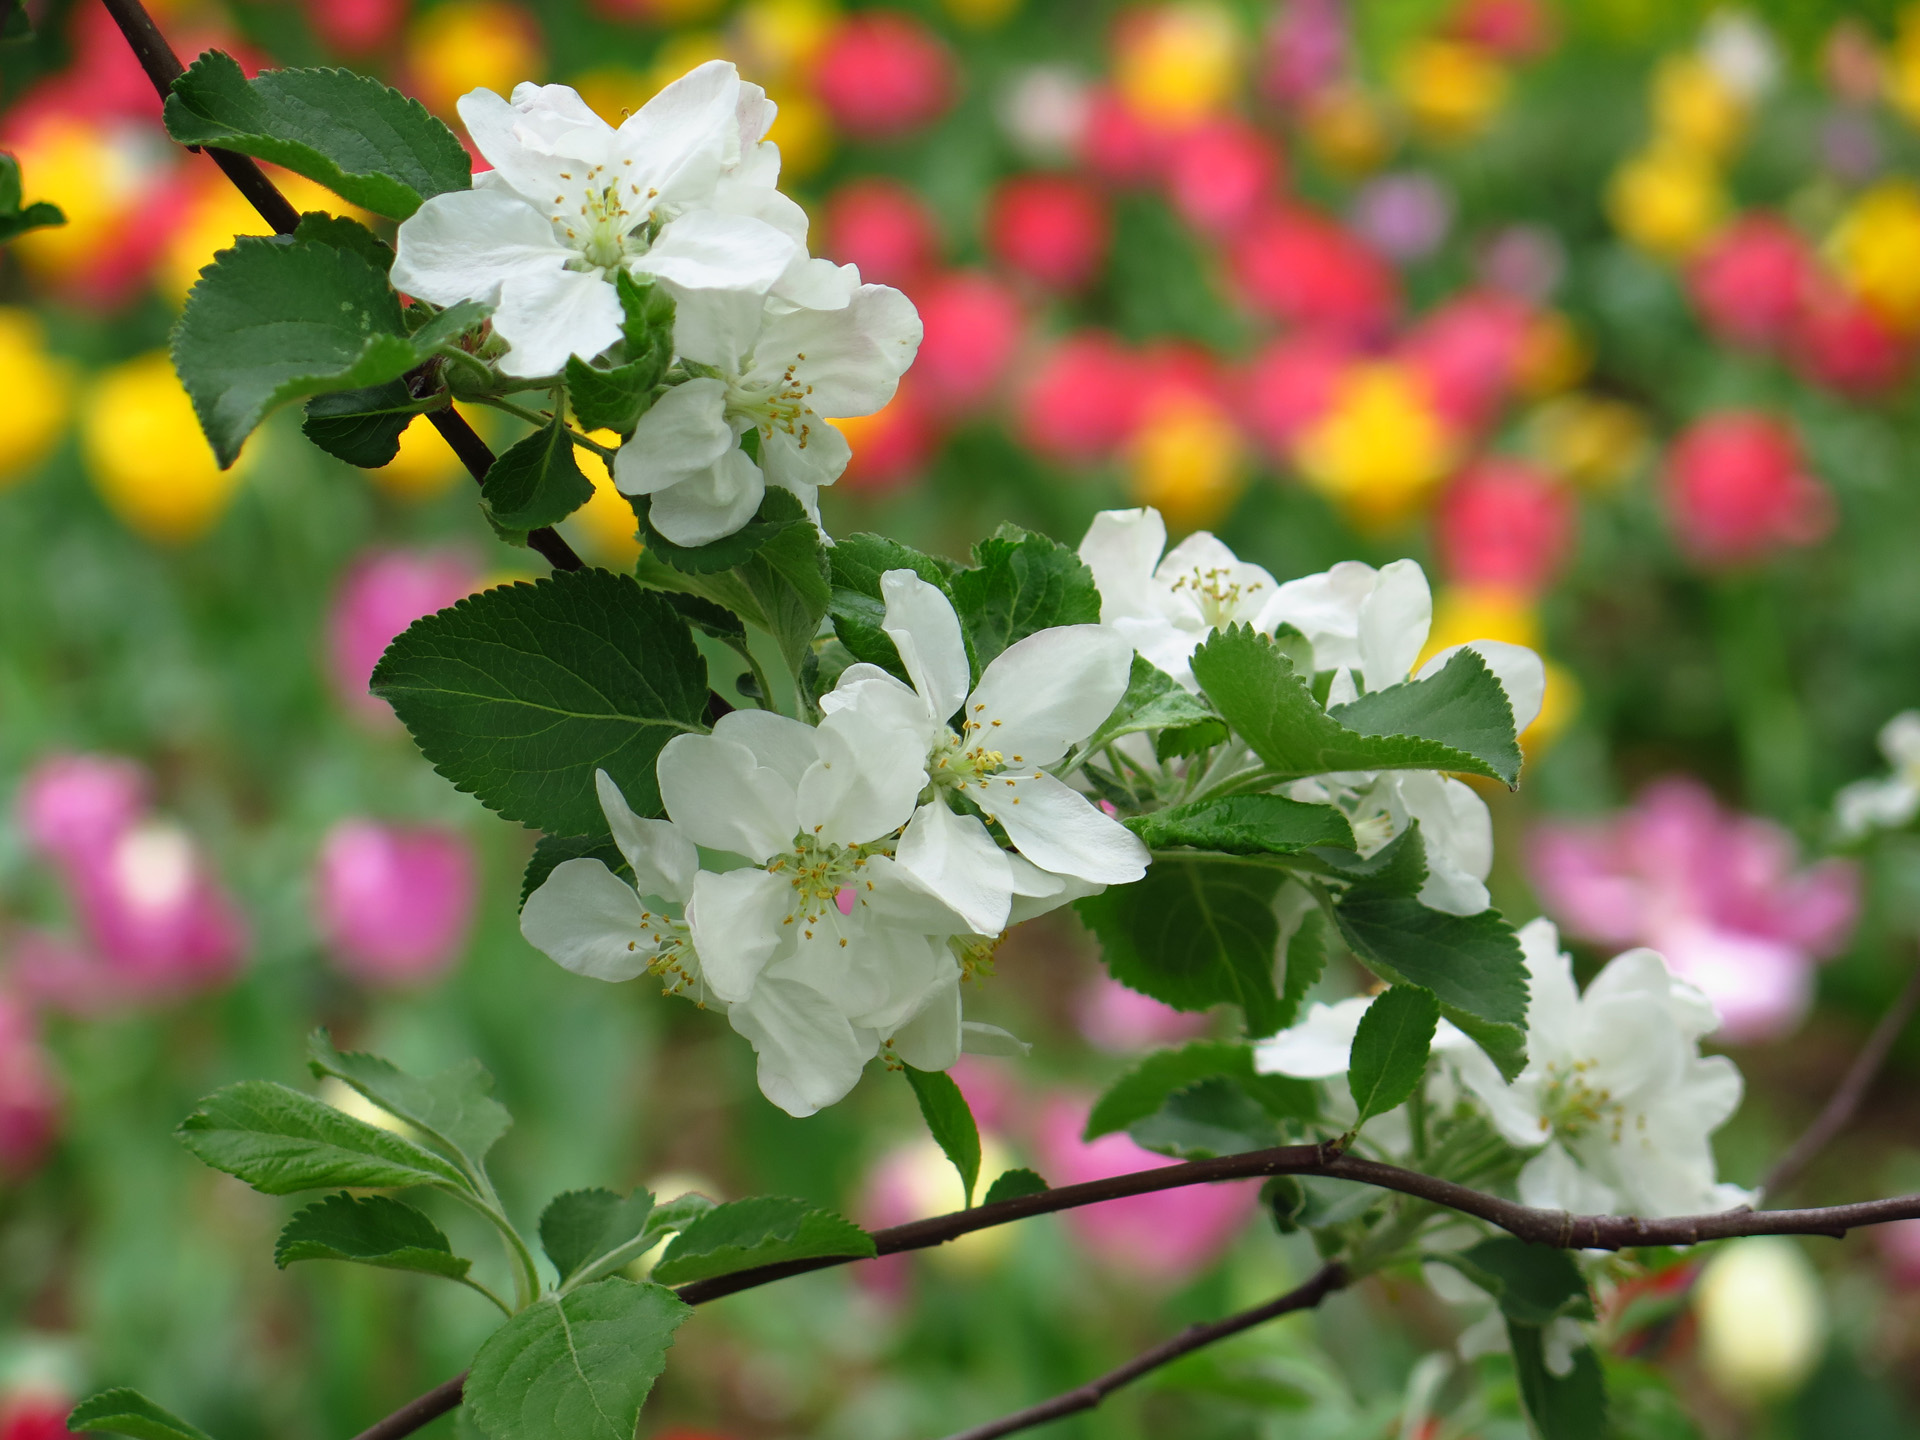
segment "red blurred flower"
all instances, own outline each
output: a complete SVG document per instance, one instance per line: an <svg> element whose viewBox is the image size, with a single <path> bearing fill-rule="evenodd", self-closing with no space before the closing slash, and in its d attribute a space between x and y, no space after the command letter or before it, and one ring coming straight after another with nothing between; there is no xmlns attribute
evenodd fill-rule
<svg viewBox="0 0 1920 1440"><path fill-rule="evenodd" d="M479 578L465 558L444 553L395 551L370 551L355 562L337 591L328 623L329 671L340 699L356 713L373 720L384 720L392 715L385 702L367 692L373 669L389 644L415 620L453 604L475 590Z"/></svg>
<svg viewBox="0 0 1920 1440"><path fill-rule="evenodd" d="M1021 441L1051 460L1087 464L1109 456L1130 432L1138 411L1138 362L1113 336L1099 331L1084 331L1063 341L1043 361L1021 389L1016 422Z"/></svg>
<svg viewBox="0 0 1920 1440"><path fill-rule="evenodd" d="M1080 160L1093 175L1115 184L1132 185L1145 184L1157 174L1165 156L1166 136L1133 111L1115 91L1102 87L1091 92L1080 140Z"/></svg>
<svg viewBox="0 0 1920 1440"><path fill-rule="evenodd" d="M937 263L941 239L935 218L916 192L899 182L879 177L864 177L840 186L827 200L823 216L821 253L840 263L857 264L864 281L911 289L917 280Z"/></svg>
<svg viewBox="0 0 1920 1440"><path fill-rule="evenodd" d="M319 927L340 968L364 983L377 986L410 986L436 980L462 950L473 914L477 869L469 842L456 831L435 827L403 828L353 818L335 825L326 837L315 869L313 903Z"/></svg>
<svg viewBox="0 0 1920 1440"><path fill-rule="evenodd" d="M1811 382L1855 398L1870 398L1884 393L1904 381L1910 369L1914 355L1912 341L1892 330L1864 301L1822 276L1809 285L1795 322L1789 352L1794 367Z"/></svg>
<svg viewBox="0 0 1920 1440"><path fill-rule="evenodd" d="M66 1419L74 1403L64 1396L42 1390L11 1394L0 1405L0 1440L65 1440L74 1433L67 1429Z"/></svg>
<svg viewBox="0 0 1920 1440"><path fill-rule="evenodd" d="M1256 357L1245 379L1242 410L1247 429L1267 446L1277 459L1287 460L1294 438L1328 411L1341 373L1355 353L1351 345L1338 337L1308 332L1274 340Z"/></svg>
<svg viewBox="0 0 1920 1440"><path fill-rule="evenodd" d="M1387 327L1398 307L1397 279L1387 262L1330 218L1298 205L1274 205L1252 219L1229 244L1229 264L1246 300L1264 315L1292 324L1360 337L1375 335Z"/></svg>
<svg viewBox="0 0 1920 1440"><path fill-rule="evenodd" d="M1830 532L1835 520L1832 498L1825 485L1802 469L1797 440L1786 424L1760 412L1726 411L1698 420L1673 443L1665 469L1665 499L1669 518L1681 547L1699 562L1713 567L1761 560L1782 547L1810 545Z"/></svg>
<svg viewBox="0 0 1920 1440"><path fill-rule="evenodd" d="M931 280L916 291L916 302L925 332L913 369L916 385L926 398L929 408L947 417L977 411L988 403L998 390L1022 338L1024 319L1020 304L1005 282L974 271L953 271Z"/></svg>
<svg viewBox="0 0 1920 1440"><path fill-rule="evenodd" d="M1442 414L1463 429L1478 429L1493 420L1512 390L1536 311L1515 296L1489 291L1467 292L1452 298L1421 319L1406 336L1401 348L1402 358L1425 379Z"/></svg>
<svg viewBox="0 0 1920 1440"><path fill-rule="evenodd" d="M1053 290L1075 290L1092 280L1104 263L1110 238L1110 223L1105 200L1092 186L1077 178L1055 174L1014 176L1002 182L989 199L985 221L985 237L988 250L1003 265Z"/></svg>
<svg viewBox="0 0 1920 1440"><path fill-rule="evenodd" d="M61 1108L61 1094L50 1057L41 1044L35 1015L29 1005L10 995L0 994L0 1172L15 1177L37 1166L57 1132ZM26 1410L10 1403L0 1421L0 1440L36 1440L39 1435L65 1435L63 1410L58 1431L35 1421Z"/></svg>
<svg viewBox="0 0 1920 1440"><path fill-rule="evenodd" d="M1280 179L1282 164L1277 146L1249 124L1234 118L1222 118L1196 127L1174 140L1167 158L1166 180L1174 206L1195 229L1214 235L1226 233L1245 221L1266 194Z"/></svg>
<svg viewBox="0 0 1920 1440"><path fill-rule="evenodd" d="M1712 242L1688 270L1687 286L1708 330L1725 344L1767 350L1786 341L1795 323L1816 263L1805 241L1791 226L1771 215L1756 212L1742 218Z"/></svg>
<svg viewBox="0 0 1920 1440"><path fill-rule="evenodd" d="M356 57L380 49L396 36L408 12L407 0L305 0L304 6L309 22L321 40L334 50Z"/></svg>
<svg viewBox="0 0 1920 1440"><path fill-rule="evenodd" d="M1487 456L1470 465L1447 489L1436 510L1437 546L1446 578L1453 584L1496 587L1536 594L1546 588L1567 557L1577 516L1573 495L1548 472L1531 462L1504 456Z"/></svg>
<svg viewBox="0 0 1920 1440"><path fill-rule="evenodd" d="M891 402L872 415L832 421L848 438L853 456L839 483L853 491L881 494L899 488L923 471L938 444L939 432L925 399L917 365L915 371L904 377Z"/></svg>
<svg viewBox="0 0 1920 1440"><path fill-rule="evenodd" d="M862 139L894 139L918 130L944 114L954 99L956 76L951 54L937 35L917 19L896 10L872 10L855 13L844 20L820 50L813 76L814 90L840 129Z"/></svg>
<svg viewBox="0 0 1920 1440"><path fill-rule="evenodd" d="M1555 38L1552 15L1542 0L1461 0L1447 28L1452 35L1504 58L1521 59L1538 55L1551 48Z"/></svg>

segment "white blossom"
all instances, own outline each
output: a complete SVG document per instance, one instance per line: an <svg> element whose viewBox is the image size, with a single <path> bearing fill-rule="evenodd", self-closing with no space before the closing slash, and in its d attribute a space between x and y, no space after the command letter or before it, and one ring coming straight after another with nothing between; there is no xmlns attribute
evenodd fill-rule
<svg viewBox="0 0 1920 1440"><path fill-rule="evenodd" d="M659 278L679 297L710 289L739 289L760 295L791 277L804 277L805 214L773 188L778 172L778 151L763 139L775 109L758 86L743 84L731 63L712 60L669 85L615 129L602 120L568 86L521 83L508 101L483 88L462 97L457 107L473 143L492 168L475 177L473 189L432 196L399 228L392 280L397 289L439 305L475 300L494 304L493 329L510 346L499 367L510 376L535 377L558 372L571 354L590 360L619 338L622 313L613 281L616 271Z"/></svg>
<svg viewBox="0 0 1920 1440"><path fill-rule="evenodd" d="M1905 711L1891 718L1879 733L1878 746L1893 769L1890 775L1852 782L1839 791L1834 802L1836 827L1842 841L1856 841L1875 829L1897 829L1909 824L1920 811L1920 711Z"/></svg>

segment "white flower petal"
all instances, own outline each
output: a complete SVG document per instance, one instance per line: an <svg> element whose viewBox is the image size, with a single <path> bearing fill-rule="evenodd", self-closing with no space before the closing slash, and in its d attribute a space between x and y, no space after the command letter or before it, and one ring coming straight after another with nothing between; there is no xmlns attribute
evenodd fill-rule
<svg viewBox="0 0 1920 1440"><path fill-rule="evenodd" d="M1071 745L1085 739L1106 719L1127 689L1132 658L1131 647L1114 631L1090 624L1049 628L1023 638L1007 648L987 666L966 707L966 721L975 727L967 739L1003 754L1008 767L1047 766L1060 759Z"/></svg>
<svg viewBox="0 0 1920 1440"><path fill-rule="evenodd" d="M962 1053L984 1056L1023 1056L1031 1052L1031 1043L1022 1041L1003 1028L980 1022L962 1020Z"/></svg>
<svg viewBox="0 0 1920 1440"><path fill-rule="evenodd" d="M864 416L878 411L892 398L900 375L912 364L924 330L910 299L891 287L863 284L844 308L826 310L794 309L769 314L754 353L754 366L745 379L753 386L772 386L793 366L812 388L807 402L819 415L836 418Z"/></svg>
<svg viewBox="0 0 1920 1440"><path fill-rule="evenodd" d="M1329 1005L1317 1001L1310 1005L1304 1018L1288 1029L1254 1043L1254 1063L1257 1074L1281 1074L1302 1079L1328 1079L1348 1072L1351 1048L1360 1023L1372 1003L1373 996L1357 996Z"/></svg>
<svg viewBox="0 0 1920 1440"><path fill-rule="evenodd" d="M414 215L401 224L396 235L396 257L389 276L396 290L437 305L449 305L470 299L495 304L505 283L536 278L562 271L574 254L556 239L550 222L526 201L510 191L490 188L447 193L429 198Z"/></svg>
<svg viewBox="0 0 1920 1440"><path fill-rule="evenodd" d="M961 916L970 931L986 936L996 936L1006 926L1012 897L1012 873L1007 857L976 817L957 815L942 798L936 798L916 810L896 850L895 863Z"/></svg>
<svg viewBox="0 0 1920 1440"><path fill-rule="evenodd" d="M783 921L792 912L794 895L791 884L761 869L744 869L721 873L700 871L685 912L704 978L716 996L732 1004L747 999L784 937Z"/></svg>
<svg viewBox="0 0 1920 1440"><path fill-rule="evenodd" d="M882 627L894 642L903 663L931 718L944 721L959 708L968 690L970 670L958 617L946 595L908 569L886 571L880 579L886 615Z"/></svg>
<svg viewBox="0 0 1920 1440"><path fill-rule="evenodd" d="M1517 1190L1523 1203L1540 1208L1566 1211L1573 1214L1611 1214L1619 1198L1618 1192L1578 1164L1558 1142L1549 1145L1522 1168L1517 1181Z"/></svg>
<svg viewBox="0 0 1920 1440"><path fill-rule="evenodd" d="M692 210L667 223L649 250L630 261L630 268L668 281L677 290L731 289L763 294L781 277L798 249L793 238L760 219L708 210Z"/></svg>
<svg viewBox="0 0 1920 1440"><path fill-rule="evenodd" d="M582 858L561 862L527 900L520 914L520 930L526 940L569 972L612 982L630 980L643 973L656 952L651 929L643 918L645 908L633 888L614 876L600 861Z"/></svg>
<svg viewBox="0 0 1920 1440"><path fill-rule="evenodd" d="M641 417L632 436L617 453L612 471L617 488L627 494L653 494L678 484L710 468L736 446L736 437L725 417L725 386L721 380L702 377L674 386L661 395Z"/></svg>
<svg viewBox="0 0 1920 1440"><path fill-rule="evenodd" d="M827 714L817 729L819 758L801 781L797 796L800 829L829 842L845 845L865 844L894 833L912 817L917 798L927 783L926 748L917 732L887 726L854 709Z"/></svg>
<svg viewBox="0 0 1920 1440"><path fill-rule="evenodd" d="M641 896L654 896L677 903L684 903L689 895L699 864L696 845L668 821L638 817L630 808L616 784L605 770L596 770L596 790L613 839L635 874L635 889Z"/></svg>
<svg viewBox="0 0 1920 1440"><path fill-rule="evenodd" d="M1425 644L1432 619L1431 592L1422 568L1413 560L1398 560L1381 569L1374 589L1359 607L1357 639L1362 676L1370 693L1404 681Z"/></svg>
<svg viewBox="0 0 1920 1440"><path fill-rule="evenodd" d="M622 159L632 158L636 181L658 191L656 204L673 206L708 205L725 166L738 161L741 85L733 63L712 59L667 85L624 121L617 134L615 149Z"/></svg>
<svg viewBox="0 0 1920 1440"><path fill-rule="evenodd" d="M761 462L769 483L799 495L808 495L819 488L833 484L843 474L853 455L848 441L839 429L810 412L803 412L795 432L781 426L764 427L761 432Z"/></svg>
<svg viewBox="0 0 1920 1440"><path fill-rule="evenodd" d="M658 532L673 543L685 546L703 545L739 531L757 512L765 493L763 473L743 451L735 447L707 469L654 495L649 511L649 521Z"/></svg>
<svg viewBox="0 0 1920 1440"><path fill-rule="evenodd" d="M793 844L795 832L795 791L777 770L760 765L745 746L708 735L677 735L661 751L656 767L666 812L696 844L762 863Z"/></svg>
<svg viewBox="0 0 1920 1440"><path fill-rule="evenodd" d="M708 288L688 291L669 284L675 298L674 345L681 357L731 371L743 356L752 353L758 338L766 305L764 297L752 290Z"/></svg>
<svg viewBox="0 0 1920 1440"><path fill-rule="evenodd" d="M1158 615L1146 599L1152 574L1166 545L1166 529L1159 511L1149 508L1102 511L1095 516L1078 548L1078 556L1092 571L1101 596L1101 619L1104 624L1118 617Z"/></svg>
<svg viewBox="0 0 1920 1440"><path fill-rule="evenodd" d="M556 127L544 122L551 117L529 116L490 89L479 88L459 98L455 106L474 146L500 180L529 201L543 206L552 195L575 196L584 189L583 177L572 180L562 178L562 173L576 169L571 157L562 156L542 142ZM521 86L516 95L530 90L537 93L542 87ZM554 211L542 209L543 220ZM522 125L532 119L523 135Z"/></svg>
<svg viewBox="0 0 1920 1440"><path fill-rule="evenodd" d="M620 337L621 308L613 286L593 275L563 269L544 274L515 276L504 283L493 319L494 331L511 347L498 363L502 373L518 377L540 377L558 372L572 354L591 360Z"/></svg>
<svg viewBox="0 0 1920 1440"><path fill-rule="evenodd" d="M959 1059L962 1047L962 1020L959 976L957 974L935 990L915 1015L894 1030L891 1038L895 1054L908 1065L920 1071L945 1071Z"/></svg>
<svg viewBox="0 0 1920 1440"><path fill-rule="evenodd" d="M731 1006L728 1017L735 1030L751 1042L758 1058L757 1079L764 1096L796 1118L810 1115L844 1097L858 1080L866 1062L877 1051L877 1038L870 1032L857 1032L830 998L795 980L765 976L749 1001Z"/></svg>
<svg viewBox="0 0 1920 1440"><path fill-rule="evenodd" d="M732 711L717 722L712 731L714 737L747 747L758 763L779 773L786 782L797 790L803 777L820 757L819 735L814 727L774 712L754 709Z"/></svg>
<svg viewBox="0 0 1920 1440"><path fill-rule="evenodd" d="M1256 619L1256 628L1270 634L1284 623L1304 633L1313 646L1316 670L1358 667L1362 661L1358 642L1361 607L1376 587L1380 573L1361 561L1340 562L1323 573L1291 580L1281 585Z"/></svg>
<svg viewBox="0 0 1920 1440"><path fill-rule="evenodd" d="M1144 844L1120 823L1099 811L1083 796L1049 774L1019 776L1000 774L967 789L967 794L1004 829L1021 853L1040 868L1102 884L1126 884L1142 878L1151 857Z"/></svg>

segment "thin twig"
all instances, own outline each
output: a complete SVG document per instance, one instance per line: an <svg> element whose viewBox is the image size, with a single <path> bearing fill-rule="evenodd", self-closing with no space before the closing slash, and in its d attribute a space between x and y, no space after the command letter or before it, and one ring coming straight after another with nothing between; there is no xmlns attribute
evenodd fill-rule
<svg viewBox="0 0 1920 1440"><path fill-rule="evenodd" d="M1823 1110L1768 1172L1760 1185L1764 1199L1789 1187L1823 1148L1852 1121L1900 1035L1920 1005L1920 965L1916 965L1905 986L1879 1021Z"/></svg>
<svg viewBox="0 0 1920 1440"><path fill-rule="evenodd" d="M140 0L101 0L164 102L184 67ZM299 212L251 158L215 147L205 147L205 152L278 235L292 234L299 223ZM494 457L490 449L466 421L449 406L427 416L477 482L482 483ZM586 565L563 537L549 527L529 532L526 543L558 570L581 570Z"/></svg>
<svg viewBox="0 0 1920 1440"><path fill-rule="evenodd" d="M1194 1351L1284 1315L1312 1308L1347 1284L1347 1275L1339 1263L1328 1263L1300 1287L1263 1304L1213 1322L1190 1326L1178 1335L1077 1388L1020 1411L949 1436L946 1440L991 1440L1095 1408L1110 1394L1148 1373Z"/></svg>
<svg viewBox="0 0 1920 1440"><path fill-rule="evenodd" d="M463 1372L418 1397L359 1434L354 1440L400 1440L461 1404L467 1372Z"/></svg>

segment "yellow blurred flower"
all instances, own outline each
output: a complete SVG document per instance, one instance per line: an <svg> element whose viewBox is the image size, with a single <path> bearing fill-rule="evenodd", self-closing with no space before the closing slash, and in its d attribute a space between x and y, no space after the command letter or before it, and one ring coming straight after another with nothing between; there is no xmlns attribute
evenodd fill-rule
<svg viewBox="0 0 1920 1440"><path fill-rule="evenodd" d="M1891 179L1876 185L1860 196L1843 216L1829 238L1827 249L1832 263L1846 285L1888 324L1905 332L1920 328L1920 189L1907 179Z"/></svg>
<svg viewBox="0 0 1920 1440"><path fill-rule="evenodd" d="M1497 586L1449 586L1435 598L1433 622L1419 665L1443 649L1482 638L1540 649L1540 617L1534 600L1523 591ZM1528 758L1537 758L1562 734L1579 709L1580 692L1576 679L1560 665L1546 661L1546 684L1540 713L1520 739Z"/></svg>
<svg viewBox="0 0 1920 1440"><path fill-rule="evenodd" d="M425 416L419 416L400 435L398 453L388 465L363 472L376 487L391 498L407 503L425 502L443 494L466 473L453 452Z"/></svg>
<svg viewBox="0 0 1920 1440"><path fill-rule="evenodd" d="M1200 0L1195 3L1164 6L1138 14L1120 27L1112 75L1117 89L1129 108L1145 119L1168 128L1185 127L1220 110L1231 100L1238 86L1241 60L1248 48L1231 13L1219 6Z"/></svg>
<svg viewBox="0 0 1920 1440"><path fill-rule="evenodd" d="M118 142L105 128L74 116L59 116L40 125L9 147L20 165L29 201L48 201L58 206L67 218L64 225L30 230L7 245L34 277L59 283L69 281L99 259L125 224L162 167L147 156L143 166L136 147Z"/></svg>
<svg viewBox="0 0 1920 1440"><path fill-rule="evenodd" d="M161 543L182 543L203 536L220 519L256 455L257 439L230 470L220 470L165 351L155 351L102 372L83 399L80 415L80 441L89 476L110 510L144 538Z"/></svg>
<svg viewBox="0 0 1920 1440"><path fill-rule="evenodd" d="M647 98L698 66L713 59L732 59L734 48L728 37L716 31L703 30L672 35L664 41L647 70Z"/></svg>
<svg viewBox="0 0 1920 1440"><path fill-rule="evenodd" d="M542 43L533 18L526 8L499 0L454 0L421 13L408 29L404 66L414 94L434 112L452 119L458 98L476 88L485 87L507 96L515 84L536 75L543 67Z"/></svg>
<svg viewBox="0 0 1920 1440"><path fill-rule="evenodd" d="M0 489L19 482L43 460L65 431L72 407L73 375L70 363L47 352L43 327L37 317L24 309L0 308L0 394L6 401L0 408Z"/></svg>
<svg viewBox="0 0 1920 1440"><path fill-rule="evenodd" d="M160 292L176 305L182 305L202 269L211 263L217 251L231 247L238 235L271 235L271 228L223 175L210 170L201 177L182 222L169 239L156 270L155 283ZM274 167L267 167L272 180L300 213L321 212L348 216L366 223L368 216L315 182Z"/></svg>
<svg viewBox="0 0 1920 1440"><path fill-rule="evenodd" d="M1527 396L1541 398L1570 389L1584 379L1592 364L1591 350L1571 320L1559 311L1545 311L1533 320L1526 329L1516 361L1515 372L1519 388Z"/></svg>
<svg viewBox="0 0 1920 1440"><path fill-rule="evenodd" d="M1703 1272L1694 1303L1700 1326L1700 1357L1706 1371L1724 1395L1749 1405L1790 1395L1806 1379L1825 1351L1829 1327L1821 1281L1799 1245L1787 1237L1767 1236L1736 1240L1716 1252Z"/></svg>
<svg viewBox="0 0 1920 1440"><path fill-rule="evenodd" d="M1529 425L1529 449L1545 466L1584 486L1597 489L1611 488L1629 477L1647 457L1649 446L1648 425L1638 410L1624 402L1590 395L1568 395L1538 408Z"/></svg>
<svg viewBox="0 0 1920 1440"><path fill-rule="evenodd" d="M561 529L591 563L620 570L631 568L642 550L637 535L637 519L626 497L615 488L607 462L592 452L576 448L576 459L595 489L592 498L563 522ZM621 437L609 429L590 432L592 438L608 446L618 446Z"/></svg>
<svg viewBox="0 0 1920 1440"><path fill-rule="evenodd" d="M1387 529L1409 517L1455 464L1458 443L1421 382L1402 364L1380 362L1353 366L1340 378L1330 410L1302 434L1295 447L1297 465L1308 482L1328 497L1355 524L1368 529Z"/></svg>
<svg viewBox="0 0 1920 1440"><path fill-rule="evenodd" d="M1340 85L1323 90L1312 98L1302 119L1302 135L1309 148L1327 168L1346 175L1362 175L1380 167L1391 153L1394 139L1386 112L1366 89L1355 85Z"/></svg>
<svg viewBox="0 0 1920 1440"><path fill-rule="evenodd" d="M1138 503L1158 508L1174 530L1208 529L1224 519L1244 489L1246 477L1245 447L1237 427L1220 407L1200 397L1182 395L1156 405L1135 434L1127 458L1130 493Z"/></svg>
<svg viewBox="0 0 1920 1440"><path fill-rule="evenodd" d="M1653 78L1651 104L1657 144L1663 143L1706 159L1723 159L1736 147L1745 130L1750 109L1742 98L1699 54L1673 54L1660 61Z"/></svg>
<svg viewBox="0 0 1920 1440"><path fill-rule="evenodd" d="M1889 102L1911 123L1920 124L1920 5L1911 5L1901 13L1894 42L1887 50L1881 86Z"/></svg>
<svg viewBox="0 0 1920 1440"><path fill-rule="evenodd" d="M833 143L833 125L824 107L808 93L797 91L775 91L773 97L777 105L777 115L766 137L780 149L783 179L800 179L817 173L831 155Z"/></svg>
<svg viewBox="0 0 1920 1440"><path fill-rule="evenodd" d="M615 64L600 67L574 76L570 83L591 110L616 128L650 97L653 89L649 73L627 66Z"/></svg>
<svg viewBox="0 0 1920 1440"><path fill-rule="evenodd" d="M1438 140L1463 140L1481 132L1506 100L1510 83L1506 68L1491 54L1476 46L1456 40L1430 38L1410 44L1398 59L1393 72L1394 87L1420 129Z"/></svg>
<svg viewBox="0 0 1920 1440"><path fill-rule="evenodd" d="M1611 179L1606 197L1608 214L1617 230L1634 245L1665 259L1682 259L1698 249L1716 232L1727 210L1727 199L1718 169L1698 153L1676 146L1658 144L1621 164Z"/></svg>
<svg viewBox="0 0 1920 1440"><path fill-rule="evenodd" d="M839 8L830 0L750 0L737 13L734 21L759 83L805 71L818 54L839 20Z"/></svg>

